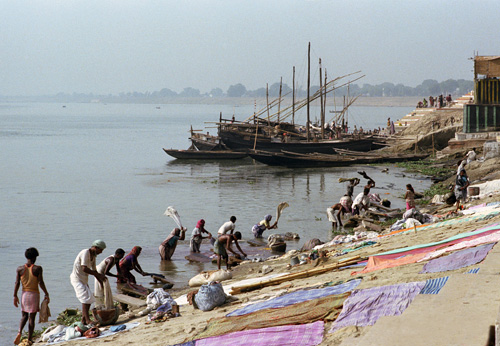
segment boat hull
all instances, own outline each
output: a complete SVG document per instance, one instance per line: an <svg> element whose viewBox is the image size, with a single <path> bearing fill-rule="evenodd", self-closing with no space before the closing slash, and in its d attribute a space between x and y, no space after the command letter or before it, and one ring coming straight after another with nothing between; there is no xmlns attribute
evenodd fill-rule
<svg viewBox="0 0 500 346"><path fill-rule="evenodd" d="M286 151L300 153L318 153L333 154L335 149L346 149L354 151L368 151L377 149L383 146L376 144L372 138L353 139L343 140L333 140L313 142L301 141L281 142L268 139L260 139L255 142L255 138L250 135L242 135L238 133L233 133L224 131L220 133L221 139L226 146L233 150L243 151L248 150L253 150L255 144L255 150L259 150L273 152L277 152Z"/></svg>
<svg viewBox="0 0 500 346"><path fill-rule="evenodd" d="M408 155L386 156L375 156L359 157L339 155L313 154L308 154L304 155L295 153L280 153L256 151L249 152L249 156L259 162L273 166L283 166L291 168L331 167L341 167L355 165L377 163L419 160L424 158L428 155Z"/></svg>
<svg viewBox="0 0 500 346"><path fill-rule="evenodd" d="M187 150L167 149L163 149L167 154L177 159L207 160L241 159L247 157L247 153L243 152L236 152L228 150L219 150L221 151L213 150L206 151L204 150Z"/></svg>

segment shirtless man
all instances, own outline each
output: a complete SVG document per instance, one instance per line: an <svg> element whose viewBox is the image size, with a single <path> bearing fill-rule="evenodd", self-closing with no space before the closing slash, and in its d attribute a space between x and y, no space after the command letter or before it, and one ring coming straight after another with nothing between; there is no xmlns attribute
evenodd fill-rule
<svg viewBox="0 0 500 346"><path fill-rule="evenodd" d="M17 294L20 286L22 283L22 293L21 302L22 316L18 332L14 344L18 345L21 340L22 331L29 318L28 342L32 342L32 340L35 324L35 318L38 311L39 311L40 299L39 287L44 291L45 295L44 299L50 302L49 294L46 288L43 278L43 270L41 266L35 265L36 260L39 254L36 248L30 247L25 252L25 256L27 260L26 264L17 268L14 292L14 306L18 307L19 303L19 299Z"/></svg>
<svg viewBox="0 0 500 346"><path fill-rule="evenodd" d="M237 231L233 234L226 234L220 235L214 244L214 253L218 254L217 262L219 271L221 268L221 258L226 261L226 267L229 271L230 267L229 262L229 257L227 251L229 251L236 256L240 256L232 249L231 245L233 241L237 248L242 254L245 258L247 255L243 251L239 245L237 241L242 239L240 232Z"/></svg>

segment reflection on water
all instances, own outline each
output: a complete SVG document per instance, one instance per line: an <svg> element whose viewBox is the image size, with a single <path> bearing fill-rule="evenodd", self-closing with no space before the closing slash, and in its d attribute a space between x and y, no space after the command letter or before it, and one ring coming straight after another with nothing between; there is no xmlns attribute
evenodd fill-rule
<svg viewBox="0 0 500 346"><path fill-rule="evenodd" d="M248 159L214 162L189 162L171 159L163 152L162 147L184 148L189 146L187 132L190 122L197 126L205 121L213 121L221 110L231 114L234 108L217 105L163 105L159 111L150 105L71 104L64 108L57 104L0 105L2 128L0 135L0 177L2 181L0 200L1 239L0 246L3 262L0 268L0 292L12 292L16 267L24 263L24 249L36 245L40 253L37 263L43 266L46 284L52 298L51 309L54 316L66 308L80 306L68 279L75 257L95 239L103 238L109 247L98 258L98 263L120 247L128 251L137 244L143 248L139 261L145 271L163 274L178 287L203 270L214 270L217 265L190 263L184 259L189 250L189 237L198 220L206 219L206 229L215 235L219 227L233 215L237 216L236 229L243 234L242 249L252 256L268 256L270 251L260 247L250 247L246 240L252 239L251 228L268 214L275 216L277 204L286 200L290 206L283 211L277 230L265 231L264 236L274 233L294 232L300 234L301 240L288 242L288 249L300 248L309 238L330 239L331 233L325 210L345 194L346 186L337 182L339 177L347 178L357 176L356 170L364 170L377 181L373 191L392 201L394 207L404 207L403 195L406 184L411 183L418 192L430 186L430 181L409 175L405 176L396 168L390 167L390 174L382 173L379 167L361 167L289 169L282 167L270 167ZM161 262L157 248L176 224L162 213L171 205L176 208L187 231L186 240L180 241L171 262ZM14 340L20 312L14 308L9 293L0 296L0 346ZM387 118L406 114L407 110L381 107L370 111L367 121L384 124ZM148 286L151 279L137 274L137 282ZM201 252L209 253L210 246L203 243ZM254 109L241 107L241 112L251 114ZM354 192L361 192L364 181Z"/></svg>

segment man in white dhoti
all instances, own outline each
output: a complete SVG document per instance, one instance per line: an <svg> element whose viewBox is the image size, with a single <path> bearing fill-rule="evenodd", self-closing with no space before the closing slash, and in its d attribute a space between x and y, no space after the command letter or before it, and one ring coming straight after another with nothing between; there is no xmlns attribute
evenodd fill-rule
<svg viewBox="0 0 500 346"><path fill-rule="evenodd" d="M91 248L82 250L77 256L74 263L73 270L70 276L70 280L78 299L82 304L82 323L86 325L91 323L89 312L91 304L95 302L95 299L88 284L88 276L93 274L101 286L106 279L105 275L98 273L96 269L96 256L101 253L107 247L103 240L97 240L92 243Z"/></svg>

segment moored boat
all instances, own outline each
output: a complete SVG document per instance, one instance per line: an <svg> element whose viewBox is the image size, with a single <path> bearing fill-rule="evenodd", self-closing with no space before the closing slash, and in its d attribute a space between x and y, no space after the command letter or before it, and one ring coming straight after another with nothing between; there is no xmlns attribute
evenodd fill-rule
<svg viewBox="0 0 500 346"><path fill-rule="evenodd" d="M247 157L247 153L243 152L239 152L228 150L196 150L190 149L186 150L170 149L162 149L169 155L177 159L207 160L237 159L241 159Z"/></svg>
<svg viewBox="0 0 500 346"><path fill-rule="evenodd" d="M317 153L309 154L302 154L291 152L280 152L250 151L249 156L257 161L268 165L277 166L283 166L291 168L326 167L340 167L361 164L365 164L391 162L419 160L429 156L426 154L405 154L383 155L352 156L344 155L330 155Z"/></svg>

